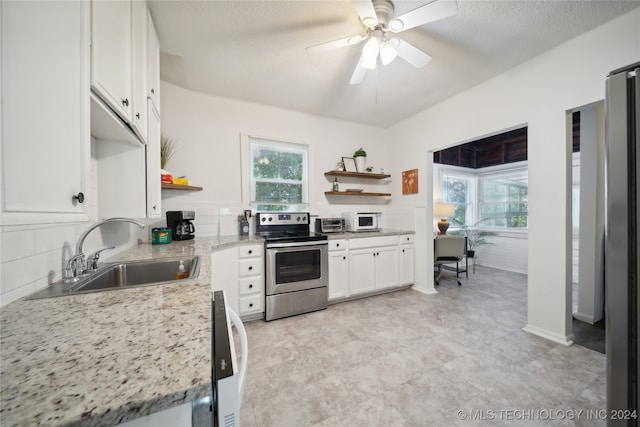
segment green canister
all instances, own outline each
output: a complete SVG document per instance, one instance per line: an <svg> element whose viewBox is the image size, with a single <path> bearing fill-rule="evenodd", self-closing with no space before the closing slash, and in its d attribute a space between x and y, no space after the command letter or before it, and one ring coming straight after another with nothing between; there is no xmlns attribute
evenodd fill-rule
<svg viewBox="0 0 640 427"><path fill-rule="evenodd" d="M172 232L171 228L164 227L160 228L152 228L152 244L167 244L172 242Z"/></svg>

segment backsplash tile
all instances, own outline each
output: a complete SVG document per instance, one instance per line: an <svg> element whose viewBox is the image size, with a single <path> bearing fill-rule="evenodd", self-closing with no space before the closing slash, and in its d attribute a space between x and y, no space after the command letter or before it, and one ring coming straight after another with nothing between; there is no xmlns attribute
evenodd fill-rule
<svg viewBox="0 0 640 427"><path fill-rule="evenodd" d="M2 233L2 239L1 243L2 247L0 252L1 256L0 262L4 263L33 255L35 252L35 241L34 230L26 230L22 231L18 231Z"/></svg>

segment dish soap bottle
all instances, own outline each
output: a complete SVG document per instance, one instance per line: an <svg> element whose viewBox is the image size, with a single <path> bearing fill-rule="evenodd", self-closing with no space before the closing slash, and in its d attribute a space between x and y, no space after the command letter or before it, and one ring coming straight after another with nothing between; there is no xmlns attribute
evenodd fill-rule
<svg viewBox="0 0 640 427"><path fill-rule="evenodd" d="M337 176L334 180L333 184L333 188L332 191L335 192L339 192L339 184L337 178Z"/></svg>
<svg viewBox="0 0 640 427"><path fill-rule="evenodd" d="M177 273L176 274L176 280L187 278L189 277L189 273L185 271L184 261L182 260L180 260L180 262Z"/></svg>

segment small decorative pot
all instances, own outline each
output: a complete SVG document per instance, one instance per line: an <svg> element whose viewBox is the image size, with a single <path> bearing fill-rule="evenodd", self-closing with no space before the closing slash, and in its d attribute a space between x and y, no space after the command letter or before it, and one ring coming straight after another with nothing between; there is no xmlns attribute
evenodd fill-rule
<svg viewBox="0 0 640 427"><path fill-rule="evenodd" d="M360 156L354 158L355 163L357 172L365 172L366 157Z"/></svg>

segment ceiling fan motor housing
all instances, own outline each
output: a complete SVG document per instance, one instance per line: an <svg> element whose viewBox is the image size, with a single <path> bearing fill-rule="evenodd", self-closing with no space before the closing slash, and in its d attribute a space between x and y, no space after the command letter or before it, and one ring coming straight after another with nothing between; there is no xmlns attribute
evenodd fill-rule
<svg viewBox="0 0 640 427"><path fill-rule="evenodd" d="M389 0L374 0L372 1L378 20L378 26L382 26L382 28L386 30L388 27L389 22L393 14L394 10L393 3Z"/></svg>

